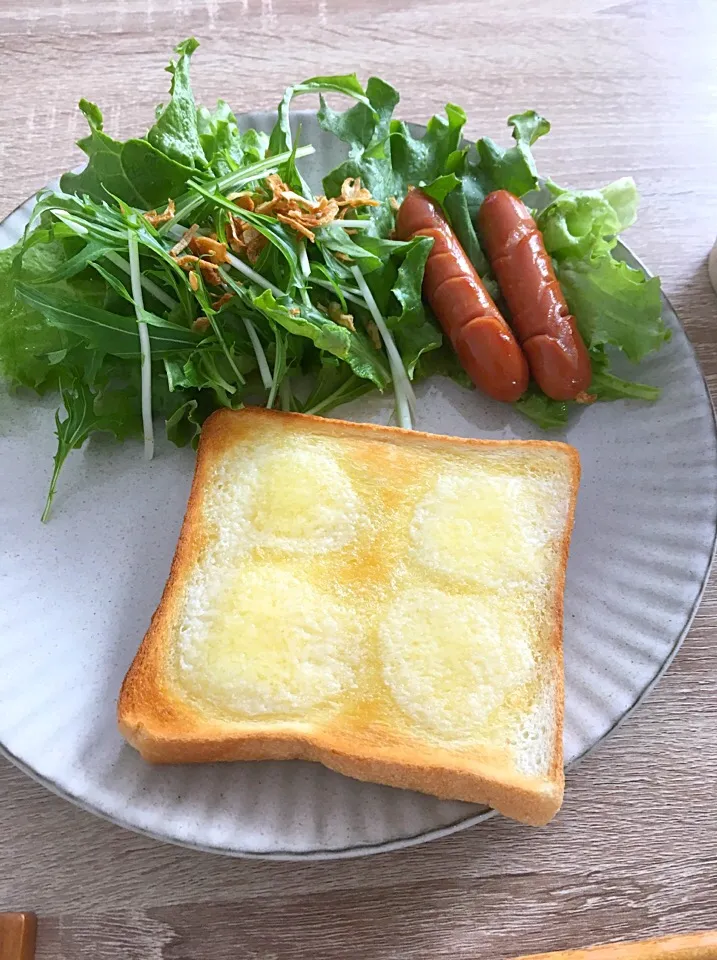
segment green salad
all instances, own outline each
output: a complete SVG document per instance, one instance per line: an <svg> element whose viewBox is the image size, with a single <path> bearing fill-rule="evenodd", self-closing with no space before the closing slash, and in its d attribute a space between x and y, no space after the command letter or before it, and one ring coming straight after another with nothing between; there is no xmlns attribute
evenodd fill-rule
<svg viewBox="0 0 717 960"><path fill-rule="evenodd" d="M393 238L395 212L410 186L418 185L441 204L465 250L492 294L499 295L473 225L484 195L501 187L537 205L538 172L530 149L551 125L532 110L508 119L514 143L505 149L486 137L467 147L463 145L464 110L452 104L430 119L422 137L393 116L400 98L395 88L375 77L362 86L355 75L315 77L285 90L271 135L240 127L228 104L220 99L213 111L195 104L190 82L190 60L198 41L189 38L176 48L168 104L159 106L148 134L121 143L104 131L101 109L84 100L79 103L90 131L79 143L88 160L82 173L65 173L57 190L41 192L22 240L0 253L0 372L9 385L59 393L62 404L56 415L58 446L43 520L47 518L63 461L95 431L111 431L119 440L143 435L147 457L153 453L155 420L164 419L168 438L177 445L196 444L204 419L218 407L240 408L249 403L321 415L372 390L393 392L398 424L411 428L415 415L414 382L436 373L471 386L421 294L423 271L433 240L423 236L404 243ZM611 256L617 235L635 220L638 195L633 181L626 177L600 190L575 191L544 181L549 197L536 217L563 291L590 353L594 377L589 391L599 402L628 397L655 401L659 390L611 374L611 354L618 350L635 363L670 338L661 318L660 283ZM315 148L292 136L289 120L291 100L306 93L319 95L318 124L347 145L347 159L324 176L322 196L315 196L302 175L301 163ZM550 400L533 383L515 407L544 429L564 427L575 404ZM354 102L340 112L326 104L325 93L341 93Z"/></svg>

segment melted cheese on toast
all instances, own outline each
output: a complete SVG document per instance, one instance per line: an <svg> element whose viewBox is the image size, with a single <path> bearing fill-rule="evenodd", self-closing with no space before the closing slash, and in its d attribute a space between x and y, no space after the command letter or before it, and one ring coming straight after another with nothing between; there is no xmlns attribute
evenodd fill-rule
<svg viewBox="0 0 717 960"><path fill-rule="evenodd" d="M556 597L555 582L567 534L570 477L559 449L513 445L444 450L427 444L401 445L361 436L338 438L317 433L291 433L266 422L248 438L230 447L213 466L201 500L203 543L185 586L168 673L178 693L222 720L250 723L316 722L396 740L428 741L455 750L482 749L509 755L518 768L537 775L547 771L555 721L550 685L559 652L551 635Z"/></svg>

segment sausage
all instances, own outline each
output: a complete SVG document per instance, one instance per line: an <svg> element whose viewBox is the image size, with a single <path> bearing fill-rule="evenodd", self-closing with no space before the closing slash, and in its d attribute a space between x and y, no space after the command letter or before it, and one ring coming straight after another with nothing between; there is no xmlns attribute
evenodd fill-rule
<svg viewBox="0 0 717 960"><path fill-rule="evenodd" d="M408 240L415 236L428 236L434 240L426 265L423 283L423 291L443 329L450 340L464 369L474 384L490 396L500 401L513 402L523 394L528 385L529 373L525 357L513 333L500 313L437 204L417 188L408 192L397 214L396 233L399 239Z"/></svg>
<svg viewBox="0 0 717 960"><path fill-rule="evenodd" d="M592 374L589 356L574 319L571 315L537 225L522 201L505 190L498 190L486 196L478 215L478 225L484 247L512 317L512 324L527 358L532 375L545 394L555 400L570 400L589 401L587 394Z"/></svg>

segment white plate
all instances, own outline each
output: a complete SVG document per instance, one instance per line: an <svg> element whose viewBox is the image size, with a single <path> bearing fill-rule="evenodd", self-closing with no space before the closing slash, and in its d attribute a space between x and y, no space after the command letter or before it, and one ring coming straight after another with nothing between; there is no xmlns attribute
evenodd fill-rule
<svg viewBox="0 0 717 960"><path fill-rule="evenodd" d="M166 579L189 488L194 454L160 444L155 462L145 464L139 444L94 440L84 451L72 454L63 472L50 524L39 523L54 451L52 400L0 395L0 537L0 742L10 759L56 792L119 824L167 841L227 854L276 858L331 858L394 849L471 826L492 815L483 808L350 780L316 765L300 762L171 767L150 767L120 738L115 725L115 699ZM665 390L659 403L620 402L595 405L571 422L563 437L581 451L583 474L567 581L565 620L566 702L565 749L568 763L580 757L605 738L649 690L674 655L691 622L708 574L717 523L716 439L712 408L694 353L670 305L664 301L664 319L673 329L673 342L640 366L639 377ZM461 436L503 438L541 435L511 409L436 378L418 388L420 429ZM341 160L341 151L306 112L302 117L304 142L314 143L324 171ZM354 419L387 422L391 402L371 397L339 412ZM33 203L28 202L0 226L0 247L18 239ZM274 118L265 113L241 117L243 125L268 129ZM317 188L320 171L303 162Z"/></svg>

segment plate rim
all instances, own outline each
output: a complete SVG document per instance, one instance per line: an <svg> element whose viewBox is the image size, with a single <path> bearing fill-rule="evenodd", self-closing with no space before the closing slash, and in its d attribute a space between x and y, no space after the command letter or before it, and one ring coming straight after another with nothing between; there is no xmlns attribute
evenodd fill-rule
<svg viewBox="0 0 717 960"><path fill-rule="evenodd" d="M407 836L375 843L355 843L342 847L301 851L268 851L260 852L208 845L166 835L124 820L60 786L53 780L40 774L11 751L0 740L0 754L32 780L62 799L100 819L136 834L177 847L225 857L264 861L295 862L353 859L412 847L461 832L495 817L498 811L490 809L460 817L448 824ZM634 701L599 739L566 765L566 771L571 771L610 738L650 695L669 668L691 628L708 584L717 553L717 519L716 515L708 559L699 588L684 624L663 661ZM667 295L661 291L661 303L671 311L679 324L700 379L711 417L712 433L717 441L717 413L697 353L680 317ZM655 276L629 246L619 240L616 249L626 254L650 277ZM34 193L16 205L0 222L0 228L36 198ZM237 119L264 114L270 117L274 111L260 110L238 113ZM293 115L316 113L310 110L293 111ZM54 177L47 186L58 182ZM418 128L425 126L411 123Z"/></svg>

